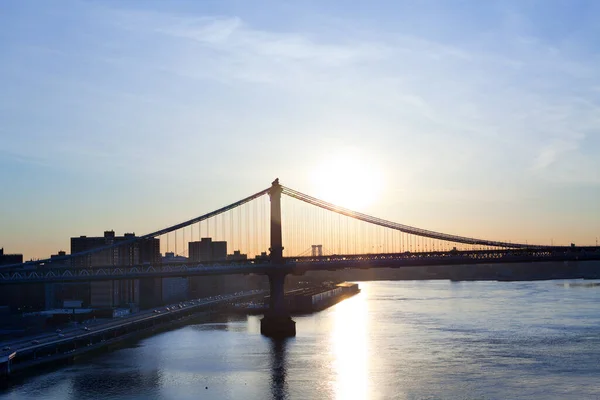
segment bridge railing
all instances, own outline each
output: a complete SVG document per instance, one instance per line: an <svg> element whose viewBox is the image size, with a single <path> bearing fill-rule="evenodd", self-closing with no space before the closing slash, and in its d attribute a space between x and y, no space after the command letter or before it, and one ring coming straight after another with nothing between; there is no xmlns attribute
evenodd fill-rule
<svg viewBox="0 0 600 400"><path fill-rule="evenodd" d="M593 255L600 254L600 248L592 247L568 247L563 247L536 248L516 249L474 250L460 251L456 250L450 251L407 252L397 253L377 253L363 254L339 255L286 257L286 263L336 262L345 261L376 260L403 260L433 258L456 258L458 257L467 259L496 259L510 257L550 257L568 254L585 256L586 254Z"/></svg>

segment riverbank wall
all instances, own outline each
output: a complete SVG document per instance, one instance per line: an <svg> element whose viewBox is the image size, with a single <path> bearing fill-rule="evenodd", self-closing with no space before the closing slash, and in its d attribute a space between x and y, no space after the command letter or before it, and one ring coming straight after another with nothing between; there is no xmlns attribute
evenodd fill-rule
<svg viewBox="0 0 600 400"><path fill-rule="evenodd" d="M0 376L3 380L10 379L15 376L29 374L49 365L67 364L81 358L105 351L109 351L123 346L133 341L195 322L205 320L217 312L226 312L233 307L233 301L255 298L263 295L253 293L230 296L223 296L218 299L194 303L190 303L185 307L173 307L169 310L147 314L143 316L134 315L130 318L124 318L118 321L110 321L105 324L94 326L92 330L78 332L70 336L49 341L25 340L29 344L4 355L0 361Z"/></svg>

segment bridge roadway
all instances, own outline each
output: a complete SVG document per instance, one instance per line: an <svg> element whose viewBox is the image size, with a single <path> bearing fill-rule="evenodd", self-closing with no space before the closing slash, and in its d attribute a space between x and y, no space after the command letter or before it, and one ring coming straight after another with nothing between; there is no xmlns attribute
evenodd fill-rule
<svg viewBox="0 0 600 400"><path fill-rule="evenodd" d="M24 361L39 361L30 364L38 364L45 363L42 357L52 357L45 362L65 357L79 348L79 353L86 351L88 346L100 347L107 341L120 341L122 334L136 333L142 329L129 329L137 325L143 328L156 326L166 320L171 321L183 316L192 314L212 306L259 295L265 292L259 290L255 290L228 295L223 295L187 301L143 311L109 320L90 322L84 325L62 329L60 331L44 333L1 343L0 360L5 360L14 353L12 362L13 368Z"/></svg>
<svg viewBox="0 0 600 400"><path fill-rule="evenodd" d="M236 274L267 274L275 272L302 274L308 271L381 268L396 268L422 266L487 264L580 261L600 261L600 248L594 247L544 247L546 248L433 252L351 255L335 255L315 257L286 257L283 265L271 265L268 259L259 259L240 262L214 262L210 264L188 263L174 263L154 265L122 266L113 266L81 268L55 267L51 264L41 265L37 267L28 267L0 269L0 284L46 283L59 282L113 280L161 277L177 277Z"/></svg>

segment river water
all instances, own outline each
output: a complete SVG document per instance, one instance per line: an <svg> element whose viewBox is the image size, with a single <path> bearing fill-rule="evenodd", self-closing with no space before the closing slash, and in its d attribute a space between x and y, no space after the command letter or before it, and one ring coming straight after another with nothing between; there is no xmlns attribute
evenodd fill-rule
<svg viewBox="0 0 600 400"><path fill-rule="evenodd" d="M587 285L589 281L495 282L404 281L360 283L362 293L316 315L297 317L297 338L275 343L259 335L259 318L251 317L186 327L141 340L135 347L125 348L30 378L0 392L1 399L294 399L600 399L600 286Z"/></svg>

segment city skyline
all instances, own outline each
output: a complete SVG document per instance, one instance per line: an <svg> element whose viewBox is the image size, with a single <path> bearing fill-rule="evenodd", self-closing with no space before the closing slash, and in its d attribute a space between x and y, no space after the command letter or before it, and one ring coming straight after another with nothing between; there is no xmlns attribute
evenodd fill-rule
<svg viewBox="0 0 600 400"><path fill-rule="evenodd" d="M544 244L593 244L600 235L600 144L598 135L600 102L599 52L594 39L600 33L592 17L600 6L593 2L465 2L461 8L445 2L377 2L368 7L343 2L287 4L265 1L252 6L234 2L202 3L184 1L131 3L73 1L50 5L8 1L0 15L0 48L5 56L0 69L0 178L3 183L3 206L0 215L0 245L9 253L24 253L25 259L42 258L67 249L70 236L93 235L108 229L142 234L206 213L262 189L277 177L287 186L331 202L403 224L459 235Z"/></svg>

